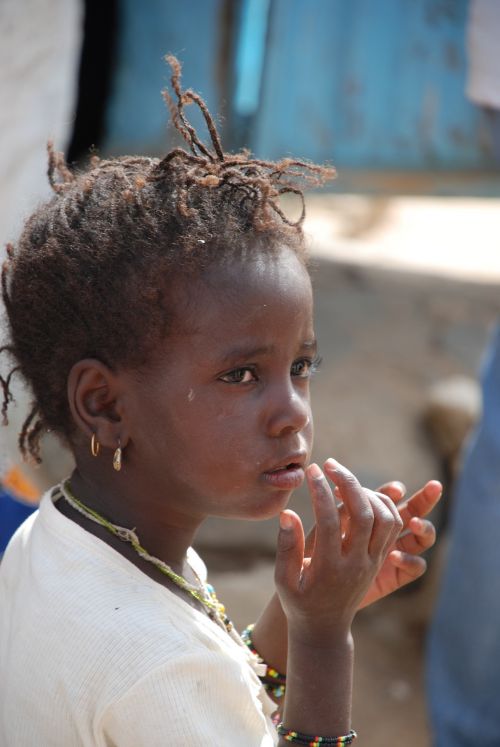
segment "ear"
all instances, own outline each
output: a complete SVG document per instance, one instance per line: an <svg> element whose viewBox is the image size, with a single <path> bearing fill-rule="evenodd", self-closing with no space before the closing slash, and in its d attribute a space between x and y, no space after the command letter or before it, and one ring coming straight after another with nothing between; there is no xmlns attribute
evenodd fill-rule
<svg viewBox="0 0 500 747"><path fill-rule="evenodd" d="M102 447L116 449L119 440L121 445L125 446L128 439L122 417L122 410L120 377L102 362L96 359L83 359L73 366L68 377L67 390L69 404L72 416L79 430L90 439L94 433Z"/></svg>

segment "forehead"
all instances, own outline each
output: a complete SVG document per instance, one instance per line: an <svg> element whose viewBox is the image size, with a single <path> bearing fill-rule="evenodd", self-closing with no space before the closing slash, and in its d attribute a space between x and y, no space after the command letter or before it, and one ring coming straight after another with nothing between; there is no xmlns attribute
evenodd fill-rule
<svg viewBox="0 0 500 747"><path fill-rule="evenodd" d="M173 327L174 337L208 338L213 342L233 344L237 336L244 343L251 338L271 338L280 335L284 342L298 337L311 338L313 334L312 324L313 308L311 282L307 271L293 251L285 248L275 255L262 255L210 268L201 278L180 282L174 290L174 312L177 320Z"/></svg>

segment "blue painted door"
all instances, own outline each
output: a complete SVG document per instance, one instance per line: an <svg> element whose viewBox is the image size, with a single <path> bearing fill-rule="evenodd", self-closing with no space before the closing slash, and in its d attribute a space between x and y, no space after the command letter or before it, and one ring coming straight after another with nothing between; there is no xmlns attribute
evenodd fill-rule
<svg viewBox="0 0 500 747"><path fill-rule="evenodd" d="M223 134L230 147L247 145L262 158L277 158L291 153L319 161L331 161L343 167L378 169L468 169L489 166L489 154L482 141L480 112L466 100L464 92L466 69L465 42L468 0L184 0L176 2L122 0L122 32L115 84L108 116L108 149L118 152L139 151L164 152L167 145L165 110L158 91L168 78L162 55L171 50L184 61L184 82L202 93L213 112L225 108Z"/></svg>

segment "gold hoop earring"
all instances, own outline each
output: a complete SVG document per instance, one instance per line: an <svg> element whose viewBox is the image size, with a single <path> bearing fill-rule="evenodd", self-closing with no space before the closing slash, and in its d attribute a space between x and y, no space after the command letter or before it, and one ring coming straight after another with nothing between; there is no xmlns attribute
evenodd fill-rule
<svg viewBox="0 0 500 747"><path fill-rule="evenodd" d="M97 457L99 453L100 447L100 445L96 437L95 433L92 434L91 443L91 452L94 457Z"/></svg>
<svg viewBox="0 0 500 747"><path fill-rule="evenodd" d="M120 440L118 440L118 446L114 453L113 458L113 467L116 471L120 471L122 466L122 451L121 447Z"/></svg>

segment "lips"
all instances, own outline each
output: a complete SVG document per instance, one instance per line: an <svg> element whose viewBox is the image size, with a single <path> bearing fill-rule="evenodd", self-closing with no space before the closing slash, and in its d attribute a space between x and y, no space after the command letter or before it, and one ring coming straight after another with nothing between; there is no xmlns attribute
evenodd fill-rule
<svg viewBox="0 0 500 747"><path fill-rule="evenodd" d="M303 452L291 455L276 466L264 472L263 475L265 482L275 488L283 490L292 490L298 488L304 480L305 474L304 468L306 459L306 455Z"/></svg>

